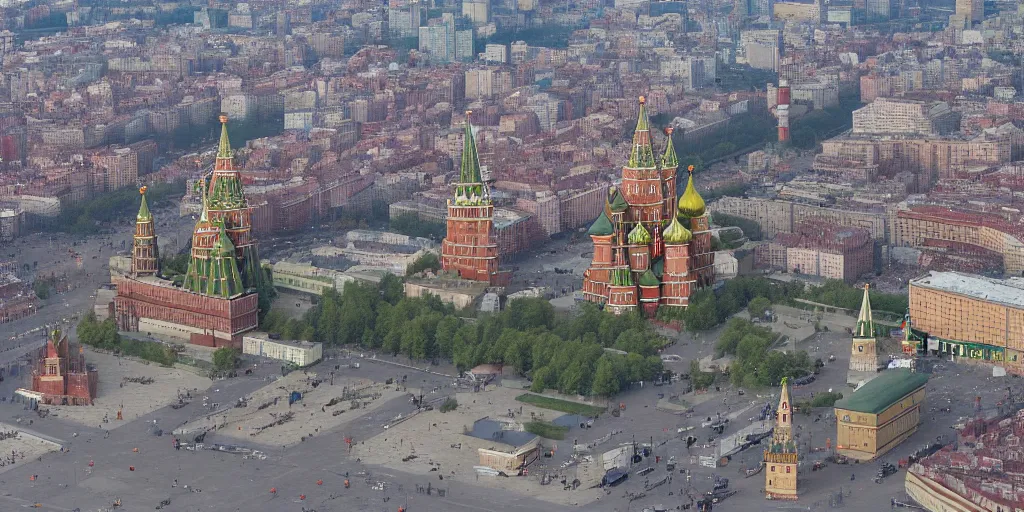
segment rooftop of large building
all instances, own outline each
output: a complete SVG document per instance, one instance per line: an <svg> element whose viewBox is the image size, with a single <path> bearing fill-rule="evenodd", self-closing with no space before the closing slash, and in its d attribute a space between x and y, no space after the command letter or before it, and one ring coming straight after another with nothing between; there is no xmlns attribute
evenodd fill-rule
<svg viewBox="0 0 1024 512"><path fill-rule="evenodd" d="M872 414L878 414L908 394L925 385L929 379L927 375L903 369L891 369L883 372L849 396L835 403L835 408Z"/></svg>
<svg viewBox="0 0 1024 512"><path fill-rule="evenodd" d="M957 272L942 272L932 271L927 275L910 281L911 285L949 292L985 301L998 303L1017 308L1024 309L1024 278L997 279Z"/></svg>

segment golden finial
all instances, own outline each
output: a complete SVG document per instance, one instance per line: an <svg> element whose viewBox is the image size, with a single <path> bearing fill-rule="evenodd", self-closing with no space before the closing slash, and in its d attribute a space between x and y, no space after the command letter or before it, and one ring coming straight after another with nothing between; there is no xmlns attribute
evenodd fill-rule
<svg viewBox="0 0 1024 512"><path fill-rule="evenodd" d="M864 288L866 290L868 290L870 287L870 283L865 283Z"/></svg>
<svg viewBox="0 0 1024 512"><path fill-rule="evenodd" d="M468 119L471 115L472 113L472 110L467 110L466 109L465 114Z"/></svg>
<svg viewBox="0 0 1024 512"><path fill-rule="evenodd" d="M645 104L646 100L645 96L641 95L640 97L639 95L639 102L641 105Z"/></svg>
<svg viewBox="0 0 1024 512"><path fill-rule="evenodd" d="M695 166L691 164L687 167L688 173L692 174L694 172Z"/></svg>
<svg viewBox="0 0 1024 512"><path fill-rule="evenodd" d="M147 189L146 185L139 188L140 195L144 195L146 193Z"/></svg>
<svg viewBox="0 0 1024 512"><path fill-rule="evenodd" d="M222 112L219 116L219 119L220 123L225 124L228 122L228 118L227 114L223 113Z"/></svg>
<svg viewBox="0 0 1024 512"><path fill-rule="evenodd" d="M670 126L665 129L666 134L670 136L671 136L674 130L674 128Z"/></svg>

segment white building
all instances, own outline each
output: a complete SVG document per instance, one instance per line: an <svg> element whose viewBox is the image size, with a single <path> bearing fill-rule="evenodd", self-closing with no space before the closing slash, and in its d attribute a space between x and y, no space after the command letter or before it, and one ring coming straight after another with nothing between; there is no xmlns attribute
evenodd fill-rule
<svg viewBox="0 0 1024 512"><path fill-rule="evenodd" d="M499 63L503 64L508 62L508 48L503 44L487 44L485 48L484 59L487 63Z"/></svg>
<svg viewBox="0 0 1024 512"><path fill-rule="evenodd" d="M310 366L323 358L322 344L315 342L280 340L272 340L264 333L243 336L243 354L254 355L293 363L300 367Z"/></svg>

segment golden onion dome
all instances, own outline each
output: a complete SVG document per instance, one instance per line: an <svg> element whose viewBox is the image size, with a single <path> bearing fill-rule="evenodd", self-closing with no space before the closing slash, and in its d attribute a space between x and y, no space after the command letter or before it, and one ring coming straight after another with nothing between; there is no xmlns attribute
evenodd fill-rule
<svg viewBox="0 0 1024 512"><path fill-rule="evenodd" d="M664 242L667 244L672 244L676 245L688 243L692 239L692 235L691 231L682 225L677 218L673 217L670 222L663 235Z"/></svg>
<svg viewBox="0 0 1024 512"><path fill-rule="evenodd" d="M706 207L704 200L696 190L693 181L693 165L688 167L689 175L688 182L684 192L678 202L678 210L680 215L692 218L701 216L705 213Z"/></svg>
<svg viewBox="0 0 1024 512"><path fill-rule="evenodd" d="M627 237L628 241L631 245L646 245L651 243L652 237L648 231L643 225L642 223L637 223L635 227L630 232Z"/></svg>

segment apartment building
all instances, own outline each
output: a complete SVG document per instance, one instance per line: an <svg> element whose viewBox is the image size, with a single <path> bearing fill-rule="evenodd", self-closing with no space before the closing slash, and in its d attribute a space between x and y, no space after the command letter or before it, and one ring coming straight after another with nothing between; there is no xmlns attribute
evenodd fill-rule
<svg viewBox="0 0 1024 512"><path fill-rule="evenodd" d="M929 103L922 101L886 98L877 98L869 104L853 112L853 126L852 133L856 135L883 135L890 134L910 136L916 135L931 136L952 133L959 129L959 114L951 110L948 104L944 102Z"/></svg>

